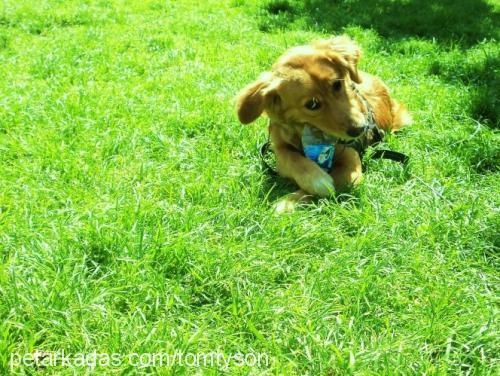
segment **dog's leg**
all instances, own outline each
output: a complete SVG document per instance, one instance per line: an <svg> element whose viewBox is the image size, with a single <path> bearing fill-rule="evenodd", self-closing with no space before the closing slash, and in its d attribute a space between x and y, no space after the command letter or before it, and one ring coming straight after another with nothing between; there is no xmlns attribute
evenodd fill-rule
<svg viewBox="0 0 500 376"><path fill-rule="evenodd" d="M358 153L353 148L337 145L333 168L330 174L335 182L335 186L338 191L344 191L357 185L362 181L362 164Z"/></svg>
<svg viewBox="0 0 500 376"><path fill-rule="evenodd" d="M334 182L331 176L320 168L315 162L303 156L297 151L286 148L275 147L276 158L277 162L277 170L281 176L293 179L301 189L310 194L321 197L328 197L335 193Z"/></svg>
<svg viewBox="0 0 500 376"><path fill-rule="evenodd" d="M354 149L343 146L338 146L334 160L334 165L329 177L333 178L336 191L345 191L362 182L362 167L359 155ZM301 205L309 203L313 200L313 195L320 196L319 194L301 189L283 197L273 206L276 213L292 212ZM322 170L313 162L316 167L323 173L329 175ZM333 194L333 188L329 189L329 195ZM303 185L307 185L308 181L302 182ZM298 184L301 188L304 186Z"/></svg>
<svg viewBox="0 0 500 376"><path fill-rule="evenodd" d="M300 145L300 140L285 140L282 133L279 128L271 125L270 130L273 149L276 155L277 169L281 176L294 180L301 189L309 194L321 197L327 197L332 195L335 191L334 182L331 176L320 168L317 164L300 153L294 145Z"/></svg>

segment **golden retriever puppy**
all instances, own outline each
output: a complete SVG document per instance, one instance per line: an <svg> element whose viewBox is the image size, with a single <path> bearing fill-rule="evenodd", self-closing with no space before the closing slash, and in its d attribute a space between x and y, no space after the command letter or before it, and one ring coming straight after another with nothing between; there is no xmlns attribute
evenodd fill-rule
<svg viewBox="0 0 500 376"><path fill-rule="evenodd" d="M309 45L292 48L279 58L270 71L262 74L257 80L246 87L239 94L237 100L237 111L239 119L243 124L251 123L264 113L269 117L269 129L272 147L276 155L278 174L294 180L301 190L292 195L285 203L284 210L308 195L324 197L328 196L337 190L344 190L360 182L362 177L361 161L358 152L347 143L364 135L369 121L385 131L394 131L411 122L411 118L405 107L391 98L385 84L378 78L358 70L358 64L361 54L360 48L346 36L333 37L335 38L316 41ZM306 128L313 129L331 140L334 147L334 156L331 169L324 169L315 161L304 155L303 134Z"/></svg>

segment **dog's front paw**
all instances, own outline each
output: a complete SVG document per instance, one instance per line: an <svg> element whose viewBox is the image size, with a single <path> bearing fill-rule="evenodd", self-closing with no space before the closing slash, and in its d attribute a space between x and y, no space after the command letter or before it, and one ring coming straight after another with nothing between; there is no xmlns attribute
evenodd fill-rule
<svg viewBox="0 0 500 376"><path fill-rule="evenodd" d="M274 204L274 212L277 214L290 213L295 211L298 207L302 206L311 202L312 196L303 191L304 190L299 190L295 192L285 196L279 200Z"/></svg>
<svg viewBox="0 0 500 376"><path fill-rule="evenodd" d="M304 190L309 193L321 197L328 197L334 194L335 190L333 178L327 173L318 167L312 170L309 170L307 173L300 176L296 179L297 184Z"/></svg>
<svg viewBox="0 0 500 376"><path fill-rule="evenodd" d="M284 197L275 203L273 207L275 213L278 214L290 213L294 212L297 206L297 202L287 197Z"/></svg>

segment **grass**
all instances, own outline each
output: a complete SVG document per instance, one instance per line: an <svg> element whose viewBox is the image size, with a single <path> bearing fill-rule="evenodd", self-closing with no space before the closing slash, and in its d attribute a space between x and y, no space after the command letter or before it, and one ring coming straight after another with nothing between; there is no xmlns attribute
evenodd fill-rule
<svg viewBox="0 0 500 376"><path fill-rule="evenodd" d="M89 367L11 367L11 353L29 354L35 351L81 353L221 352L225 354L258 352L269 354L268 366L218 368L97 366L96 374L205 374L342 375L447 374L496 375L499 371L498 285L499 209L498 2L475 1L376 0L369 8L356 1L134 1L2 1L0 9L0 373L63 375L90 373ZM240 126L234 113L233 98L237 91L267 68L288 47L343 31L357 40L365 51L360 68L383 78L397 98L409 105L416 123L387 141L387 146L411 155L409 172L388 161L368 161L364 184L350 195L321 201L303 211L279 217L272 215L272 201L294 187L262 173L255 146L266 137L264 118L253 126Z"/></svg>

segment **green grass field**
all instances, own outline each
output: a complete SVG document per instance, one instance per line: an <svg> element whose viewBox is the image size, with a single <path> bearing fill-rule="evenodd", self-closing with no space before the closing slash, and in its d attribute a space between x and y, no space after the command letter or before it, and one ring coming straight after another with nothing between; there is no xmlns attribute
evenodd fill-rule
<svg viewBox="0 0 500 376"><path fill-rule="evenodd" d="M499 2L482 0L268 1L111 0L53 1L1 0L0 15L0 374L81 374L334 375L496 375L500 372L499 279L500 188L499 169ZM366 161L365 183L350 194L314 203L300 212L274 216L272 203L295 187L264 174L255 147L267 137L265 118L250 126L239 125L234 109L234 96L289 47L342 32L352 36L365 50L360 69L380 76L414 115L415 124L387 140L385 146L411 155L408 172L390 161ZM258 367L234 361L228 367L146 366L139 368L125 362L115 366L18 365L13 354L54 353L63 350L67 353L130 353L219 352L223 354L267 354L269 362Z"/></svg>

